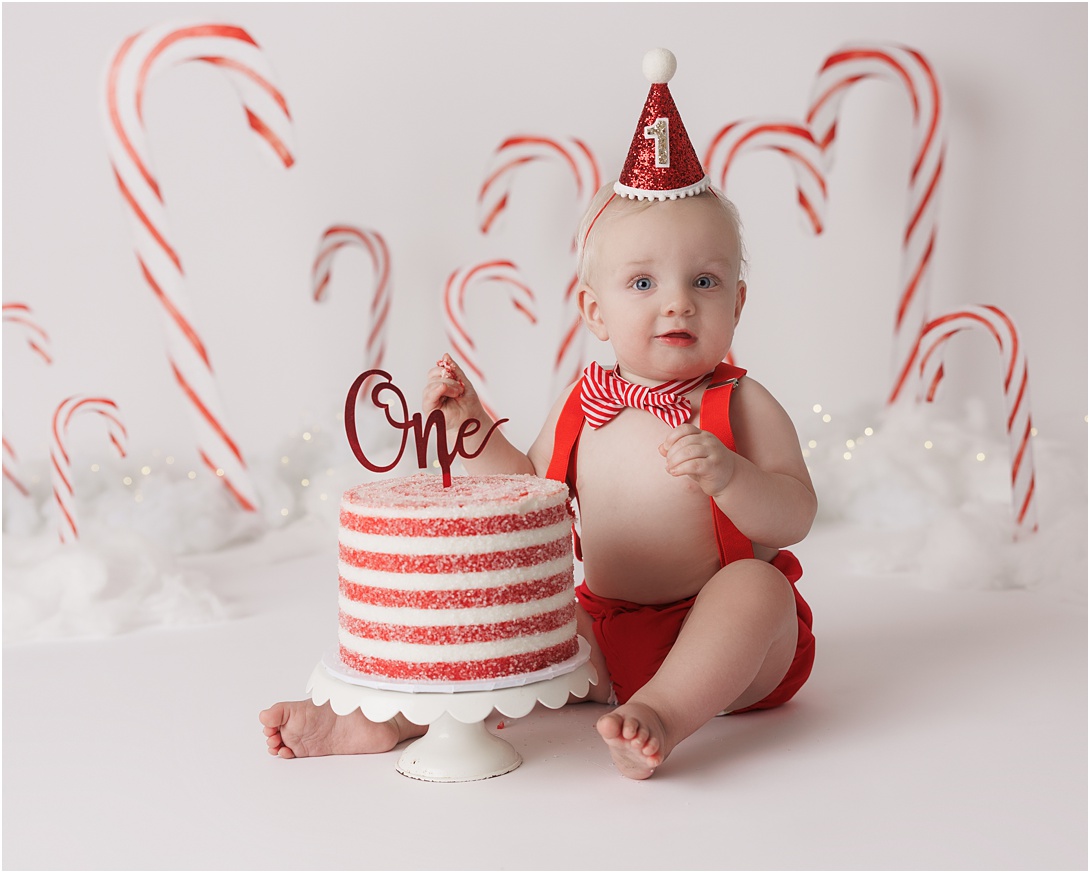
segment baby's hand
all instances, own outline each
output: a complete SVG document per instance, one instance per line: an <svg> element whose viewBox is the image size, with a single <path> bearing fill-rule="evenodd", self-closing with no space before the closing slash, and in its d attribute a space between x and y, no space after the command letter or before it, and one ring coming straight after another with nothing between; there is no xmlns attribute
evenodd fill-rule
<svg viewBox="0 0 1090 873"><path fill-rule="evenodd" d="M475 418L483 422L487 416L476 392L466 378L464 373L448 354L444 355L429 372L423 393L422 411L425 418L435 409L442 409L446 420L448 430L454 430L464 421L469 418Z"/></svg>
<svg viewBox="0 0 1090 873"><path fill-rule="evenodd" d="M666 458L666 471L674 476L689 476L710 497L717 497L727 486L734 474L736 455L711 433L701 430L691 423L685 423L672 430L659 448L660 453Z"/></svg>

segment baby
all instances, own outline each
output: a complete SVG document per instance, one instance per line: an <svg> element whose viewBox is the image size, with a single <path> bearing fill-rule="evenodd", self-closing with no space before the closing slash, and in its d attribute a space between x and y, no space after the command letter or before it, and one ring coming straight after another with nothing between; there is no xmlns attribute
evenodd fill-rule
<svg viewBox="0 0 1090 873"><path fill-rule="evenodd" d="M617 705L595 725L620 772L629 778L647 779L680 742L718 714L777 706L790 699L808 678L814 657L810 610L794 588L802 569L786 547L806 536L818 506L792 422L771 394L742 370L722 363L731 346L746 298L740 225L734 207L703 180L672 199L629 199L630 182L654 185L653 173L627 167L618 184L601 189L585 215L579 234L579 310L589 331L612 346L617 365L608 372L595 364L557 401L529 452L524 454L498 432L466 466L470 474L531 473L567 481L579 508L578 548L587 580L577 589L579 633L588 641L599 679L589 699ZM426 729L398 717L382 724L370 723L358 710L346 718L302 700L262 711L269 751L282 757L386 750ZM483 435L492 423L466 374L447 356L427 374L422 413L441 408L452 436L467 418L479 419Z"/></svg>

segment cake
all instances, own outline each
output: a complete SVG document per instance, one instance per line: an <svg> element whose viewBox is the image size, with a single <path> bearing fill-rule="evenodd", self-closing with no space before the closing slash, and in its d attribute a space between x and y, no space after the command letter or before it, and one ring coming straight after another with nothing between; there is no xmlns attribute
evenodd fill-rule
<svg viewBox="0 0 1090 873"><path fill-rule="evenodd" d="M373 482L346 491L341 502L339 544L339 655L344 666L372 677L409 682L428 681L453 682L502 679L542 670L572 658L578 651L573 588L572 515L566 484L529 475L457 476L446 489L440 476L423 473L414 476Z"/></svg>

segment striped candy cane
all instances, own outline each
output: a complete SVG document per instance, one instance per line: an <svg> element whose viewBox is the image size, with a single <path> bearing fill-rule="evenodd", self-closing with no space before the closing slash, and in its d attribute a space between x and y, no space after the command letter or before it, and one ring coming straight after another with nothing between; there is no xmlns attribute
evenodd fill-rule
<svg viewBox="0 0 1090 873"><path fill-rule="evenodd" d="M842 100L853 84L872 77L902 85L910 100L913 114L912 137L913 161L908 184L908 206L903 240L899 295L894 328L893 383L888 399L891 404L899 398L913 365L918 338L928 320L932 254L936 236L937 203L945 150L945 110L940 84L927 60L916 50L893 44L846 45L827 58L815 81L807 119L816 140L825 151L827 172L830 161Z"/></svg>
<svg viewBox="0 0 1090 873"><path fill-rule="evenodd" d="M322 302L331 277L332 262L336 252L346 246L358 246L369 254L374 267L375 285L370 309L371 329L365 345L364 370L381 368L386 348L386 331L391 299L389 283L390 269L388 248L382 236L377 232L346 225L333 225L323 233L312 269L312 281L313 297L316 302Z"/></svg>
<svg viewBox="0 0 1090 873"><path fill-rule="evenodd" d="M3 462L2 471L3 477L7 478L21 495L28 497L30 493L28 488L23 484L19 477L19 466L17 458L13 449L7 440L3 437L2 441L3 449Z"/></svg>
<svg viewBox="0 0 1090 873"><path fill-rule="evenodd" d="M495 152L486 171L486 177L478 196L478 214L481 232L487 234L500 214L506 209L517 169L536 160L555 160L565 164L571 172L576 184L578 215L586 210L602 183L598 163L593 153L583 141L575 138L554 138L541 135L516 135L505 140ZM575 306L574 292L578 281L573 278L563 298L564 311L562 333L554 362L553 377L554 395L581 374L585 361L585 336L581 330L582 320Z"/></svg>
<svg viewBox="0 0 1090 873"><path fill-rule="evenodd" d="M823 231L827 202L827 188L824 173L824 156L809 127L796 121L773 119L749 119L734 122L722 128L713 139L704 162L708 174L714 179L718 178L718 186L726 192L728 175L736 159L748 153L769 150L778 152L788 158L795 180L799 204L813 233L818 235Z"/></svg>
<svg viewBox="0 0 1090 873"><path fill-rule="evenodd" d="M500 214L506 209L516 169L535 160L559 160L567 165L575 179L580 213L587 208L601 184L598 164L592 152L581 140L573 138L557 139L539 135L516 135L505 140L494 153L486 171L486 177L478 196L478 216L481 232L487 234Z"/></svg>
<svg viewBox="0 0 1090 873"><path fill-rule="evenodd" d="M2 307L3 323L16 325L23 331L27 343L31 350L41 358L48 366L53 360L49 350L50 341L47 332L33 319L31 309L26 303L4 303ZM21 480L22 473L14 450L5 437L3 443L3 458L2 473L23 496L29 496L29 490Z"/></svg>
<svg viewBox="0 0 1090 873"><path fill-rule="evenodd" d="M57 408L53 418L50 452L53 491L58 517L58 532L61 543L73 543L79 538L74 505L74 492L70 456L66 446L68 430L75 415L94 413L106 418L109 438L120 456L124 459L126 451L127 432L117 416L117 405L112 401L104 398L77 396L66 398Z"/></svg>
<svg viewBox="0 0 1090 873"><path fill-rule="evenodd" d="M4 303L2 307L3 322L19 325L26 335L25 338L30 348L47 364L52 364L52 358L48 350L49 342L49 336L34 320L29 306L22 303Z"/></svg>
<svg viewBox="0 0 1090 873"><path fill-rule="evenodd" d="M824 172L824 154L816 142L808 125L786 119L749 119L731 123L722 128L713 139L704 162L705 167L711 178L718 179L718 187L726 192L729 172L737 159L745 154L766 150L780 152L789 162L795 179L798 202L806 219L807 227L816 235L823 232L827 207L827 188ZM725 358L727 363L736 363L732 349Z"/></svg>
<svg viewBox="0 0 1090 873"><path fill-rule="evenodd" d="M1035 494L1035 467L1031 440L1032 426L1031 422L1026 358L1014 323L1004 311L994 306L966 306L936 318L926 326L918 342L916 371L919 399L931 402L944 376L943 358L947 342L957 333L964 330L985 330L995 339L1002 357L1003 390L1007 419L1006 426L1010 444L1012 501L1016 536L1038 530Z"/></svg>
<svg viewBox="0 0 1090 873"><path fill-rule="evenodd" d="M162 194L152 171L142 112L146 86L154 75L174 65L191 61L208 63L219 69L236 89L251 128L287 168L294 162L288 143L292 126L286 101L274 82L262 51L245 30L231 25L207 24L190 26L159 25L128 37L117 50L108 69L104 94L108 153L120 191L135 230L137 258L144 278L160 304L167 335L167 353L175 377L188 402L201 458L222 480L244 510L256 511L257 498L240 450L225 424L208 353L195 327L184 289L182 262L171 240Z"/></svg>
<svg viewBox="0 0 1090 873"><path fill-rule="evenodd" d="M523 282L516 266L508 260L493 260L454 271L448 279L443 292L443 309L446 332L452 349L462 366L474 374L478 381L478 393L487 412L495 419L495 413L485 396L484 385L486 378L476 357L476 346L465 323L465 298L469 289L490 282L500 284L507 288L512 305L534 325L537 321L533 291Z"/></svg>

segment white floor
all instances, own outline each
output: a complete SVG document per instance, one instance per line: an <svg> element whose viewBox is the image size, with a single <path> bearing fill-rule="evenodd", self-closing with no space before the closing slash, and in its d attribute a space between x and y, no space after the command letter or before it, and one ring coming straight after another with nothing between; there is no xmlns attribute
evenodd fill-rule
<svg viewBox="0 0 1090 873"><path fill-rule="evenodd" d="M845 576L836 535L818 530L798 551L807 569L802 585L815 611L819 659L812 679L793 703L776 711L717 719L681 746L650 782L634 783L617 776L591 725L603 708L593 705L535 711L501 731L525 758L521 768L494 780L448 785L407 780L393 770L397 755L284 761L267 756L256 713L274 700L301 696L307 677L334 633L333 557L324 554L256 566L245 550L213 566L217 583L240 617L211 627L143 632L106 640L5 647L3 669L4 869L1087 869L1087 622L1085 598L1055 591L934 592L901 580Z"/></svg>

